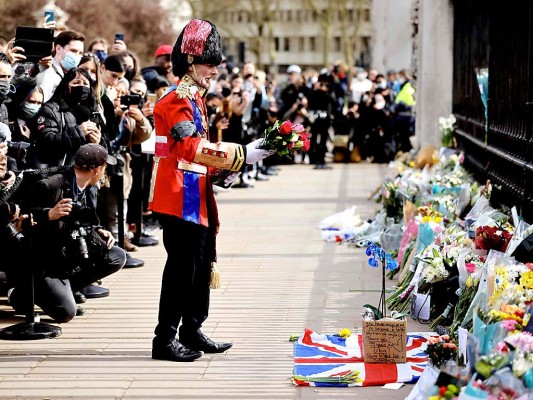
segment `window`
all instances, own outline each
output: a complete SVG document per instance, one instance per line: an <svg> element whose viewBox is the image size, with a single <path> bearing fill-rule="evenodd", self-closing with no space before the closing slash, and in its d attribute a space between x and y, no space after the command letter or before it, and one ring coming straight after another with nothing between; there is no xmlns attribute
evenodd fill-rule
<svg viewBox="0 0 533 400"><path fill-rule="evenodd" d="M285 39L284 37L284 43L283 50L287 52L290 51L290 38L286 37Z"/></svg>
<svg viewBox="0 0 533 400"><path fill-rule="evenodd" d="M296 13L296 22L302 22L302 12L301 10L297 10Z"/></svg>
<svg viewBox="0 0 533 400"><path fill-rule="evenodd" d="M280 42L279 37L275 37L274 40L275 50L276 52L280 51Z"/></svg>
<svg viewBox="0 0 533 400"><path fill-rule="evenodd" d="M298 40L298 51L302 52L305 51L305 46L304 39L303 37L299 37Z"/></svg>
<svg viewBox="0 0 533 400"><path fill-rule="evenodd" d="M348 20L349 22L353 22L354 20L354 11L355 10L352 9L348 10Z"/></svg>
<svg viewBox="0 0 533 400"><path fill-rule="evenodd" d="M334 51L339 52L341 51L341 37L334 37Z"/></svg>
<svg viewBox="0 0 533 400"><path fill-rule="evenodd" d="M238 12L237 18L237 22L242 22L243 18L243 16L242 12Z"/></svg>
<svg viewBox="0 0 533 400"><path fill-rule="evenodd" d="M292 10L288 10L287 13L287 22L292 22Z"/></svg>
<svg viewBox="0 0 533 400"><path fill-rule="evenodd" d="M370 21L370 11L369 9L365 9L363 12L363 20L366 22Z"/></svg>
<svg viewBox="0 0 533 400"><path fill-rule="evenodd" d="M316 51L316 42L314 37L310 37L309 40L309 50L312 51Z"/></svg>

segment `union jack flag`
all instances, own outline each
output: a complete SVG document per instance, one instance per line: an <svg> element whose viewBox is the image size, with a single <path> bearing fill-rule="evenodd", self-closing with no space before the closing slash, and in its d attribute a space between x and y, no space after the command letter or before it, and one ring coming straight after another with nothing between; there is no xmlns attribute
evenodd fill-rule
<svg viewBox="0 0 533 400"><path fill-rule="evenodd" d="M378 364L364 363L362 334L353 334L345 339L337 335L322 335L306 329L295 343L294 352L294 368L293 381L294 385L309 386L377 386L395 382L410 383L415 383L423 372L429 356L425 352L430 334L407 334L407 362L402 364ZM342 379L355 371L358 376L356 380Z"/></svg>

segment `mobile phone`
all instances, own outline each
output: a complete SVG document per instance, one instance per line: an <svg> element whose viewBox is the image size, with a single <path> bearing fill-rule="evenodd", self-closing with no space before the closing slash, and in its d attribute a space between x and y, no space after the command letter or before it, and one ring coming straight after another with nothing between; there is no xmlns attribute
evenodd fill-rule
<svg viewBox="0 0 533 400"><path fill-rule="evenodd" d="M136 106L138 107L142 99L140 95L136 94L130 94L123 96L120 98L121 106L124 108L128 108L131 106Z"/></svg>
<svg viewBox="0 0 533 400"><path fill-rule="evenodd" d="M157 95L154 93L148 93L147 96L147 102L150 103L151 106L155 106L155 104L157 100Z"/></svg>
<svg viewBox="0 0 533 400"><path fill-rule="evenodd" d="M99 113L100 112L92 112L89 121L90 121L96 124L100 130L100 125L101 117Z"/></svg>
<svg viewBox="0 0 533 400"><path fill-rule="evenodd" d="M119 40L122 41L124 41L124 33L123 33L120 32L115 34L115 42Z"/></svg>
<svg viewBox="0 0 533 400"><path fill-rule="evenodd" d="M44 15L46 23L47 22L53 22L55 19L55 11L53 10L46 10L45 12L44 10Z"/></svg>

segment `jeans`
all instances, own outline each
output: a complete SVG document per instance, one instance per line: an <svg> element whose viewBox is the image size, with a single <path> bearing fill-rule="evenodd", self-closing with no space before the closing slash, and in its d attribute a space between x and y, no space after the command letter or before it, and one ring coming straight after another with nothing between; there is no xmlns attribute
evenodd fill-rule
<svg viewBox="0 0 533 400"><path fill-rule="evenodd" d="M121 248L114 246L110 250L106 261L99 263L93 267L89 267L67 279L63 278L59 278L45 274L35 273L34 284L34 288L35 304L39 306L48 315L57 322L62 323L70 321L76 315L77 307L74 298L73 293L96 281L112 274L119 270L124 266L126 259L125 253ZM29 279L18 278L17 285L9 298L12 306L17 312L25 314L30 310L31 304L28 304L30 286L28 283Z"/></svg>

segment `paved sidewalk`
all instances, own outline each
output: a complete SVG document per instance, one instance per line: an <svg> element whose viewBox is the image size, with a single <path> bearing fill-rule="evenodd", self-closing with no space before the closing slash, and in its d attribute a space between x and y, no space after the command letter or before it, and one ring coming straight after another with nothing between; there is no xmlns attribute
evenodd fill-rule
<svg viewBox="0 0 533 400"><path fill-rule="evenodd" d="M314 170L309 166L283 166L280 175L272 177L269 182L259 182L254 189L233 189L217 196L222 224L218 241L222 288L212 291L211 313L203 331L214 339L234 341L234 347L222 355L207 355L192 363L174 363L150 359L152 333L155 325L161 274L165 258L164 247L143 248L136 254L147 262L144 268L123 270L103 281L111 291L111 297L85 302L86 314L62 326L63 335L56 339L21 342L0 341L0 398L49 399L298 399L404 398L410 387L396 391L374 388L297 388L290 383L292 367L292 344L287 340L291 334L297 334L307 327L323 333L335 333L344 327L360 327L360 308L366 302L377 303L378 293L349 292L350 288L374 289L380 286L379 271L367 267L364 250L322 242L317 225L322 218L355 204L363 217L373 217L376 204L367 200L368 195L383 179L387 167L373 164L335 164L332 170ZM20 321L8 306L0 306L4 313L0 328ZM411 322L410 330L427 330Z"/></svg>

